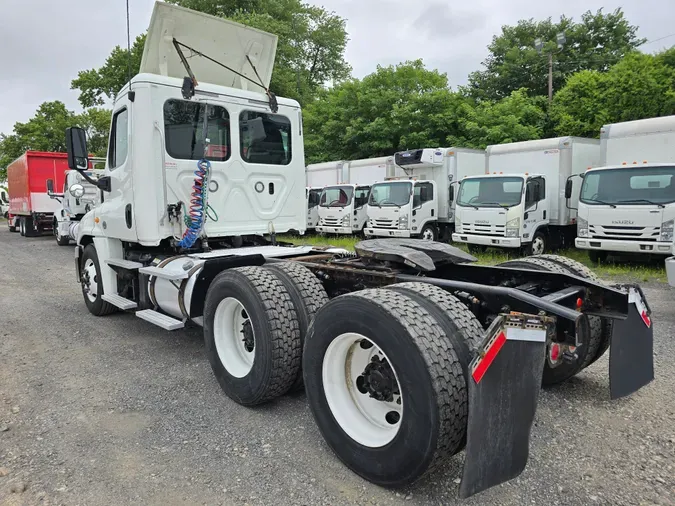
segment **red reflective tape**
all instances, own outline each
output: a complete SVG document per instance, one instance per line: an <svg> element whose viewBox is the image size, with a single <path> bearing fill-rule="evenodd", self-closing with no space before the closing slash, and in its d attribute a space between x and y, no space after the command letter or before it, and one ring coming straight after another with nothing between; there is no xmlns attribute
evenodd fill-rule
<svg viewBox="0 0 675 506"><path fill-rule="evenodd" d="M494 360L506 341L506 334L502 331L493 342L491 346L489 347L481 361L477 363L476 369L473 371L472 376L475 382L479 383L491 364Z"/></svg>
<svg viewBox="0 0 675 506"><path fill-rule="evenodd" d="M646 310L643 310L641 314L642 319L646 326L649 328L651 327L651 320Z"/></svg>

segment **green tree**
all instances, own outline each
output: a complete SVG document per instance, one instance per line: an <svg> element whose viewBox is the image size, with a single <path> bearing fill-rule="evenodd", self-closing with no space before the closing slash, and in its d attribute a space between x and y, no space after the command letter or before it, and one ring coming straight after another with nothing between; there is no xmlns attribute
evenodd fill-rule
<svg viewBox="0 0 675 506"><path fill-rule="evenodd" d="M175 4L210 14L229 18L240 23L273 33L279 37L274 69L270 86L271 90L280 96L296 99L303 103L314 97L325 83L330 81L339 82L347 78L351 70L344 59L347 37L344 19L322 8L306 4L299 0L171 0ZM83 107L104 104L104 97L111 99L128 80L128 51L118 46L111 53L102 67L79 72L78 77L71 82L71 87L80 91L79 99ZM131 51L131 74L136 75L140 67L145 39L145 34L136 39Z"/></svg>
<svg viewBox="0 0 675 506"><path fill-rule="evenodd" d="M555 95L551 114L556 126L556 132L562 135L575 135L597 137L603 124L675 114L675 48L656 55L649 55L636 52L629 54L605 73L590 71L579 72L570 78L565 86Z"/></svg>
<svg viewBox="0 0 675 506"><path fill-rule="evenodd" d="M522 20L515 26L503 26L501 35L494 36L489 48L489 55L483 63L485 69L471 73L466 91L478 99L498 100L507 96L513 91L523 88L531 95L548 95L548 63L546 55L550 52L557 52L554 57L553 90L559 90L571 75L582 70L594 70L602 72L646 41L637 37L637 27L627 21L622 10L618 9L610 13L604 13L601 8L595 13L585 12L578 23L563 15L556 24L549 18L542 21ZM558 52L555 40L558 32L565 32L566 42L562 50ZM534 42L538 37L546 43L541 55L534 47Z"/></svg>
<svg viewBox="0 0 675 506"><path fill-rule="evenodd" d="M25 123L16 122L11 134L0 134L0 179L4 179L6 175L6 168L9 164L28 150L66 152L65 137L65 129L70 126L80 126L88 132L89 138L89 148L92 153L99 155L105 154L111 112L103 109L90 109L78 115L66 108L65 104L59 101L44 102L39 106L34 116Z"/></svg>
<svg viewBox="0 0 675 506"><path fill-rule="evenodd" d="M546 120L546 99L542 97L528 97L526 89L521 89L512 92L509 96L497 102L481 101L473 108L464 105L465 119L463 123L463 129L466 140L465 147L470 147L484 149L487 145L529 140L542 138L545 132Z"/></svg>
<svg viewBox="0 0 675 506"><path fill-rule="evenodd" d="M447 77L437 71L425 69L421 59L393 66L381 67L361 80L353 79L322 92L317 99L305 107L304 114L306 157L309 163L338 159L354 159L389 155L400 149L442 144L452 129L452 120L447 113L455 103L455 96L448 88ZM424 116L436 106L446 107L430 120Z"/></svg>

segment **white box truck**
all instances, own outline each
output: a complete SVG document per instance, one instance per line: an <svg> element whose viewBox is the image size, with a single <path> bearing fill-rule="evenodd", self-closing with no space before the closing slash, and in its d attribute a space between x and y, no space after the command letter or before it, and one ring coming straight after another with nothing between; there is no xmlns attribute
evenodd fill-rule
<svg viewBox="0 0 675 506"><path fill-rule="evenodd" d="M601 129L602 166L584 173L579 197L576 248L588 250L591 261L603 261L611 251L626 254L648 254L667 255L673 253L673 233L675 217L675 116L669 116L607 125ZM572 196L574 192L568 187L565 196Z"/></svg>
<svg viewBox="0 0 675 506"><path fill-rule="evenodd" d="M553 247L572 245L575 233L576 212L566 205L565 186L568 176L583 173L588 167L600 165L600 140L572 137L562 137L488 146L486 150L486 175L464 178L460 185L456 211L456 231L452 236L453 241L468 244L471 251L481 251L488 247L509 248L522 248L526 254L541 254Z"/></svg>
<svg viewBox="0 0 675 506"><path fill-rule="evenodd" d="M453 147L449 148L427 148L400 152L395 155L395 171L402 174L373 185L367 207L368 222L364 231L366 236L399 237L419 237L430 240L449 240L454 224L454 191L458 182L465 176L485 173L485 151Z"/></svg>
<svg viewBox="0 0 675 506"><path fill-rule="evenodd" d="M367 220L366 205L372 183L384 180L387 176L395 173L393 156L369 158L344 162L328 162L342 169L330 174L335 174L337 179L324 187L318 208L319 224L314 228L321 233L342 234L349 235L363 232ZM308 167L308 181L310 173L320 172L316 170L310 171Z"/></svg>
<svg viewBox="0 0 675 506"><path fill-rule="evenodd" d="M8 218L9 204L9 193L5 183L0 183L0 216L6 219Z"/></svg>

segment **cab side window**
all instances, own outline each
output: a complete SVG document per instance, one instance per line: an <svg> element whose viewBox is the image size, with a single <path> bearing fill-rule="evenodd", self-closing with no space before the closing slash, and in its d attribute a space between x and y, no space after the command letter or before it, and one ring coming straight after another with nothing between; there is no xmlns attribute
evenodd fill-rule
<svg viewBox="0 0 675 506"><path fill-rule="evenodd" d="M413 207L419 206L429 201L433 200L433 185L430 183L421 183L415 185L414 190L413 203Z"/></svg>
<svg viewBox="0 0 675 506"><path fill-rule="evenodd" d="M285 116L254 111L243 111L240 115L240 147L242 159L246 162L254 164L281 165L288 165L292 160L291 127L290 120Z"/></svg>
<svg viewBox="0 0 675 506"><path fill-rule="evenodd" d="M545 181L542 177L530 179L527 183L525 200L527 206L533 205L538 202L545 199Z"/></svg>
<svg viewBox="0 0 675 506"><path fill-rule="evenodd" d="M108 158L109 169L113 169L122 165L126 160L128 152L128 110L124 108L115 113L112 123L110 138Z"/></svg>

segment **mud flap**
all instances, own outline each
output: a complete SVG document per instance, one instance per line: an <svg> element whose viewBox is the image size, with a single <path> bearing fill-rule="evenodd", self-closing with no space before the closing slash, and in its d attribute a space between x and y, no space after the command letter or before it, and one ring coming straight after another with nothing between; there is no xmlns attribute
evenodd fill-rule
<svg viewBox="0 0 675 506"><path fill-rule="evenodd" d="M609 370L610 382L610 394L612 399L628 396L654 380L653 349L653 326L651 320L651 312L640 289L636 287L629 287L629 307L627 320L614 323L611 337Z"/></svg>
<svg viewBox="0 0 675 506"><path fill-rule="evenodd" d="M459 491L460 498L465 498L518 476L524 469L528 460L530 431L535 415L541 385L546 349L547 325L553 320L545 317L517 314L513 315L500 315L486 332L486 339L469 368L471 375L468 379L469 409L466 452L463 473Z"/></svg>

